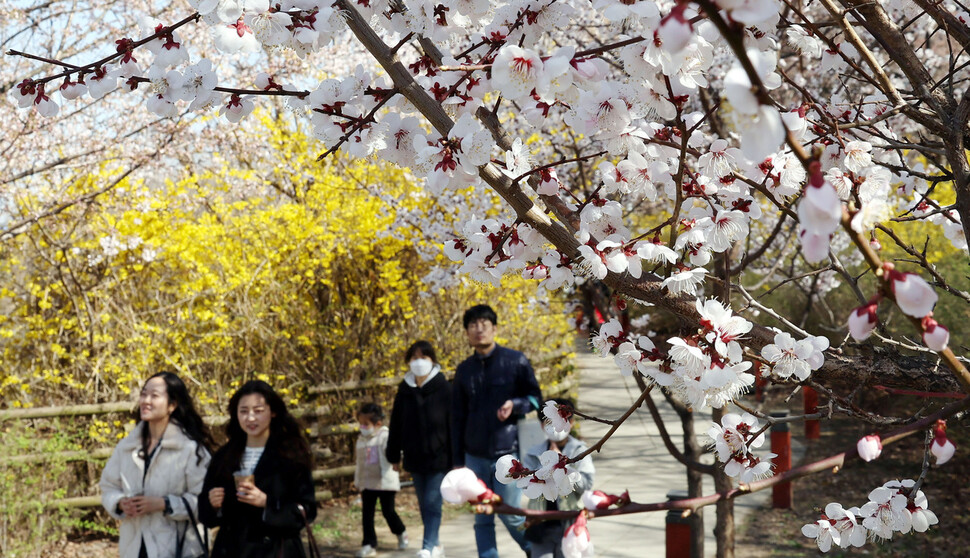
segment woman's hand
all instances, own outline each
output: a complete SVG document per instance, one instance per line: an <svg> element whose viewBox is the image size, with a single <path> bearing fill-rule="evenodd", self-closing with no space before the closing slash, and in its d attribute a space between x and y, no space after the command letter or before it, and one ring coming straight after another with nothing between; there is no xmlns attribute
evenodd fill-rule
<svg viewBox="0 0 970 558"><path fill-rule="evenodd" d="M221 487L217 487L211 489L208 494L209 501L211 505L214 509L218 509L222 507L225 497L225 489Z"/></svg>
<svg viewBox="0 0 970 558"><path fill-rule="evenodd" d="M237 499L241 502L260 508L266 507L267 495L259 489L250 481L244 481L237 487Z"/></svg>
<svg viewBox="0 0 970 558"><path fill-rule="evenodd" d="M134 504L134 497L126 497L121 499L118 503L118 507L126 518L131 518L138 517L139 514L135 505Z"/></svg>
<svg viewBox="0 0 970 558"><path fill-rule="evenodd" d="M139 496L128 498L124 498L120 503L123 512L129 517L136 517L164 511L165 507L165 503L164 498L159 497Z"/></svg>

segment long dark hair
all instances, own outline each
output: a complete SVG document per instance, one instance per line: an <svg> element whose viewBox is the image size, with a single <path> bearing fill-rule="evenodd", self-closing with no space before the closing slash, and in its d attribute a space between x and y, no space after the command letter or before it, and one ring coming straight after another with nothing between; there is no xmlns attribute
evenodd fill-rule
<svg viewBox="0 0 970 558"><path fill-rule="evenodd" d="M186 436L197 443L196 452L198 465L202 461L215 445L208 427L195 408L187 387L178 375L167 371L157 373L148 378L145 383L155 378L162 378L166 385L166 391L169 402L176 405L170 417L170 421L176 422ZM147 422L143 427L141 432L142 446L146 451L150 443L150 432Z"/></svg>
<svg viewBox="0 0 970 558"><path fill-rule="evenodd" d="M312 470L312 457L309 445L302 433L302 429L298 421L289 413L283 400L268 383L260 380L252 380L241 386L231 398L229 404L229 421L226 426L227 442L225 446L227 451L223 466L227 475L238 468L246 445L248 436L239 424L238 411L240 400L247 395L258 394L264 398L273 416L270 425L270 442L284 457L303 465Z"/></svg>

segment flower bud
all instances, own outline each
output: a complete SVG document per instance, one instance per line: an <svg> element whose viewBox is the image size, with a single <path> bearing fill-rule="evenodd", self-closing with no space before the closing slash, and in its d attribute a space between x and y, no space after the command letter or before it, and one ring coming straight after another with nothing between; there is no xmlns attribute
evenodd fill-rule
<svg viewBox="0 0 970 558"><path fill-rule="evenodd" d="M935 351L942 351L946 349L949 341L949 330L945 327L941 325L932 318L932 314L928 314L922 319L923 332L922 336L924 344L929 348Z"/></svg>
<svg viewBox="0 0 970 558"><path fill-rule="evenodd" d="M941 465L947 462L955 453L955 446L946 436L946 420L938 420L934 430L934 438L930 448L930 452L936 459L936 464Z"/></svg>
<svg viewBox="0 0 970 558"><path fill-rule="evenodd" d="M869 462L879 457L882 450L881 437L877 434L872 434L861 438L857 443L857 451L859 455L864 461Z"/></svg>
<svg viewBox="0 0 970 558"><path fill-rule="evenodd" d="M877 313L876 312L878 305L878 296L865 305L858 307L851 312L848 321L848 326L850 334L856 341L862 341L868 338L872 333L878 323Z"/></svg>
<svg viewBox="0 0 970 558"><path fill-rule="evenodd" d="M462 467L448 472L443 479L440 489L443 499L449 503L460 504L465 502L478 503L496 503L500 500L475 474L472 470L466 467Z"/></svg>
<svg viewBox="0 0 970 558"><path fill-rule="evenodd" d="M933 288L916 273L902 273L890 270L891 287L898 306L908 316L922 318L931 312L938 298Z"/></svg>

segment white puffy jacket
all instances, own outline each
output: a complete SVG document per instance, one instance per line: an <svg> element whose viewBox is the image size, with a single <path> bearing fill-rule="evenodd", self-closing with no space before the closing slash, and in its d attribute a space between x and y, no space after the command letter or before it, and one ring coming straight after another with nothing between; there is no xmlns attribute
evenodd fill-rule
<svg viewBox="0 0 970 558"><path fill-rule="evenodd" d="M143 538L149 558L193 558L202 554L200 538L188 530L189 518L182 496L188 502L196 519L198 515L197 497L201 489L210 458L208 452L203 451L204 458L199 462L196 452L197 443L187 437L176 422L170 422L163 435L161 443L149 465L148 472L144 476L145 460L138 455L142 447L141 434L144 423L140 423L116 447L101 476L102 504L109 514L121 521L119 548L120 558L138 558ZM146 496L168 497L173 514L165 516L162 511L129 519L117 511L120 499L142 493ZM186 533L182 557L176 556L176 542L179 533Z"/></svg>
<svg viewBox="0 0 970 558"><path fill-rule="evenodd" d="M359 436L356 445L356 464L354 482L358 490L400 491L399 473L394 470L385 457L389 430L388 426L382 426L370 437Z"/></svg>

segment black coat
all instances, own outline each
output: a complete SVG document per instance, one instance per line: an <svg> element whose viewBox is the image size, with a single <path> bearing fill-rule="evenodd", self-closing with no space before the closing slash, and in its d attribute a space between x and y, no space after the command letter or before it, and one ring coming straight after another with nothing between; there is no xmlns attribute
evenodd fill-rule
<svg viewBox="0 0 970 558"><path fill-rule="evenodd" d="M517 421L532 410L537 410L541 404L541 392L532 367L526 356L521 352L496 345L488 355L474 354L458 365L453 382L452 407L452 458L455 466L463 466L466 453L477 457L493 459L518 451ZM508 400L513 401L513 412L507 420L501 422L497 416L497 410Z"/></svg>
<svg viewBox="0 0 970 558"><path fill-rule="evenodd" d="M267 506L263 509L237 501L232 471L238 470L238 463L226 465L229 449L225 446L216 452L209 467L199 499L199 519L209 528L220 527L211 554L212 558L305 558L306 553L299 535L305 524L296 504L302 504L310 521L317 515L311 471L305 466L283 456L271 437L254 470L254 484L267 495ZM220 486L226 490L223 505L218 511L211 506L208 496L210 489Z"/></svg>
<svg viewBox="0 0 970 558"><path fill-rule="evenodd" d="M451 410L451 385L442 373L437 373L419 387L410 385L405 381L401 382L394 400L385 455L390 463L399 463L403 452L403 468L408 472L426 474L436 472L448 472L451 468L450 414Z"/></svg>

